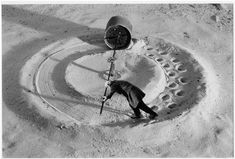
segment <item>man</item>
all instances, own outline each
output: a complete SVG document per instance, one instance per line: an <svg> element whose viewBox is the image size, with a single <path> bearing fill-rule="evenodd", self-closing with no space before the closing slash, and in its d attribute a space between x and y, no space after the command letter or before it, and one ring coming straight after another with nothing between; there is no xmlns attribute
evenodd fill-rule
<svg viewBox="0 0 235 159"><path fill-rule="evenodd" d="M144 98L145 94L144 92L137 87L130 83L126 81L120 80L115 80L113 81L108 81L105 83L105 87L110 87L110 93L106 96L103 97L103 101L105 102L112 97L112 95L116 92L125 96L128 101L130 106L134 112L135 116L132 118L141 118L141 114L140 109L144 111L149 114L150 114L148 118L153 119L158 116L157 113L156 113L144 103L142 99Z"/></svg>

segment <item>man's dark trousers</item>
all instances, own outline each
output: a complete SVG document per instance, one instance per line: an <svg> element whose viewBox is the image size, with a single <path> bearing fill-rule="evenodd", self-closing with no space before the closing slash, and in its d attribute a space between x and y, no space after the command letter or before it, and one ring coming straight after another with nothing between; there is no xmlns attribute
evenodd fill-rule
<svg viewBox="0 0 235 159"><path fill-rule="evenodd" d="M132 108L134 112L137 117L140 117L140 113L141 115L140 110L140 109L147 113L149 113L151 115L157 115L157 113L156 113L150 108L141 100L140 102L139 100L139 102L136 108L135 108L131 106L131 108Z"/></svg>

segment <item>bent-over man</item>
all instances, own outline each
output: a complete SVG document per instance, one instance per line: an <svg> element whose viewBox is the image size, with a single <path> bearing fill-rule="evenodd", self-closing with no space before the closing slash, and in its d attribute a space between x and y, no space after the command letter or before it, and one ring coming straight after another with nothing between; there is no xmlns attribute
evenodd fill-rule
<svg viewBox="0 0 235 159"><path fill-rule="evenodd" d="M108 81L105 83L105 87L110 87L111 90L109 94L108 95L103 97L103 101L105 102L112 97L115 92L121 94L125 96L128 101L130 106L134 112L135 116L132 118L141 118L141 114L140 109L149 114L150 114L149 117L150 119L154 119L157 115L158 117L157 113L156 113L143 102L143 99L145 95L145 93L140 89L134 85L126 81L122 80L116 80L112 81Z"/></svg>

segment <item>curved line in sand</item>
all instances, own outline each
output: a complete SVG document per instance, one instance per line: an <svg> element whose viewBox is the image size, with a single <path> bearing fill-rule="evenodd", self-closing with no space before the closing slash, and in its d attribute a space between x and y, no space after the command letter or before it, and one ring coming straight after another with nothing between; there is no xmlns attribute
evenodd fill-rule
<svg viewBox="0 0 235 159"><path fill-rule="evenodd" d="M201 88L199 93L197 91L190 94L193 96L187 98L194 98L190 101L185 100L184 95L187 95L187 91L190 91L188 87L189 84L187 82L193 83L193 89L196 89L196 85L194 79L197 76L191 76L194 78L189 81L186 80L182 81L184 77L180 76L186 74L185 71L181 72L177 70L179 62L178 60L176 68L174 62L175 59L179 60L180 59L186 62L186 71L187 72L192 71L190 75L195 74L194 69L198 70L197 74L200 78L204 78L202 71L204 70L198 62L193 57L190 53L186 51L169 43L163 44L162 48L166 48L159 51L159 47L156 49L146 49L145 52L146 56L155 61L161 66L165 73L167 83L172 82L176 82L176 88L180 87L182 90L176 89L174 93L169 91L170 89L166 87L165 89L160 96L159 96L150 104L158 105L158 112L160 116L159 122L167 119L171 119L181 114L185 110L190 108L197 103L206 95L202 93L206 91L205 83L203 84L204 79L201 81L200 86ZM33 84L35 87L35 94L38 94L41 99L54 109L59 112L66 116L68 119L73 121L78 124L85 124L72 115L67 113L67 111L61 110L56 106L50 102L48 96L43 96L41 91L37 82L39 79L38 75L42 66L47 60L63 50L61 50L52 53L47 56L41 59L41 61L37 67L33 79ZM72 100L65 100L64 103L68 106L70 106L66 103L73 103L73 105L82 104L87 104L86 101L81 102L82 98L80 101ZM94 107L99 108L99 105L92 103ZM168 48L164 45L169 45L170 44L170 48ZM163 94L169 95L163 98ZM81 115L80 119L83 119L84 115ZM111 109L111 113L116 111ZM168 72L171 71L175 71L176 73ZM159 58L164 60L158 61ZM179 98L171 98L177 96ZM171 57L172 53L175 56ZM55 97L50 99L55 100ZM167 49L168 53L161 53L166 52ZM149 52L155 52L150 54ZM187 60L190 61L187 64ZM199 95L200 93L200 97L196 97ZM178 114L174 113L178 111ZM112 126L107 124L106 126ZM72 46L75 47L80 47L78 46ZM68 48L66 48L66 49L68 52ZM49 91L54 91L53 89ZM158 45L161 47L161 44ZM178 55L178 59L176 58ZM57 61L58 63L61 61ZM61 101L63 102L63 98Z"/></svg>
<svg viewBox="0 0 235 159"><path fill-rule="evenodd" d="M46 103L52 108L58 112L65 116L69 119L77 124L81 124L81 122L70 116L62 111L61 111L55 106L49 102L42 96L39 94L42 94L42 92L40 92L40 88L38 88L38 86L36 82L38 80L38 76L40 69L43 64L48 58L61 51L65 49L61 49L57 51L52 53L42 60L37 68L35 73L33 77L33 83L35 90L36 93L40 95L39 96L43 102L44 101Z"/></svg>

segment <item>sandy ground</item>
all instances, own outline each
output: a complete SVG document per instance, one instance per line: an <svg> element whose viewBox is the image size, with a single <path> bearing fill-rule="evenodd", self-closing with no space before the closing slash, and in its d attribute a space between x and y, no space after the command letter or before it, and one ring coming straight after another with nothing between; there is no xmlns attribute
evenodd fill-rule
<svg viewBox="0 0 235 159"><path fill-rule="evenodd" d="M144 5L52 5L2 5L2 80L3 92L2 103L2 133L2 147L3 157L233 157L233 137L233 11L233 5L225 5L221 8L211 5L202 4L186 5L170 5L166 4ZM108 70L106 60L111 52L103 43L104 29L110 17L116 15L120 15L129 19L133 26L134 45L127 50L120 50L117 68L122 78L134 83L146 91L148 104L158 106L159 120L153 124L143 121L134 121L124 114L130 110L124 98L116 95L105 107L102 116L99 115L100 104L99 95L103 90L102 86L104 82L103 73Z"/></svg>

